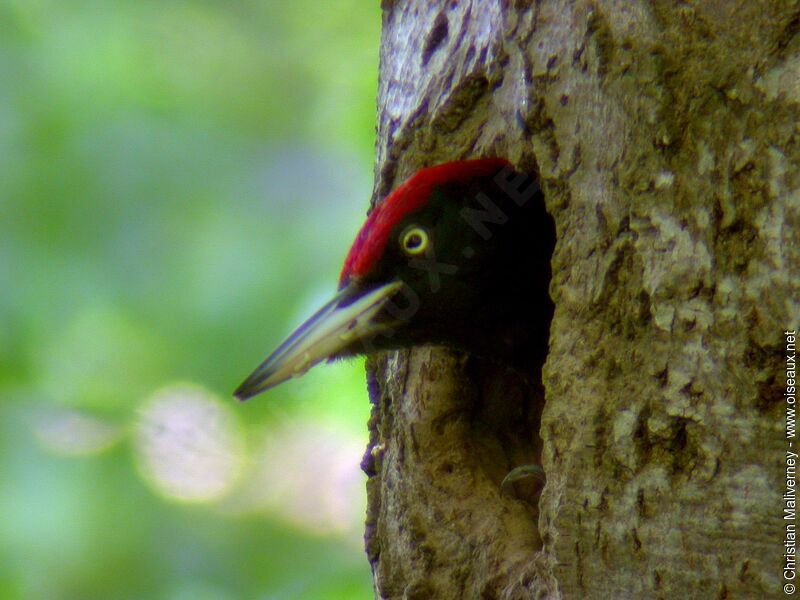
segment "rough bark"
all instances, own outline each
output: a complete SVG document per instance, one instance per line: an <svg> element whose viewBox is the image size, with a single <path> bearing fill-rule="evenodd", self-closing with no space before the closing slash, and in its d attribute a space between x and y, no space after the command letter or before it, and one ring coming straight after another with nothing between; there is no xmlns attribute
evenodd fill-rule
<svg viewBox="0 0 800 600"><path fill-rule="evenodd" d="M785 490L784 329L797 329L800 312L800 173L800 7L796 1L447 1L384 1L375 199L421 166L460 158L501 155L527 170L537 165L558 233L551 292L556 308L542 390L501 368L440 349L424 348L377 357L369 363L373 412L370 444L364 466L368 474L367 549L379 598L773 597L781 594L783 558L782 494ZM510 467L540 460L546 474L545 488L518 486L515 494L502 494L498 484Z"/></svg>

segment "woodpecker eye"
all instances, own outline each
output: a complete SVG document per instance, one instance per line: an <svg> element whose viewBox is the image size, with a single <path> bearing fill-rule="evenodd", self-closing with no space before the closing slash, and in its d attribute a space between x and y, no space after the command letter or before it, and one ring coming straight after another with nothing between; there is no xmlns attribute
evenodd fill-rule
<svg viewBox="0 0 800 600"><path fill-rule="evenodd" d="M412 256L423 254L426 250L429 242L429 237L427 232L423 228L414 226L406 230L401 237L401 246L405 253Z"/></svg>

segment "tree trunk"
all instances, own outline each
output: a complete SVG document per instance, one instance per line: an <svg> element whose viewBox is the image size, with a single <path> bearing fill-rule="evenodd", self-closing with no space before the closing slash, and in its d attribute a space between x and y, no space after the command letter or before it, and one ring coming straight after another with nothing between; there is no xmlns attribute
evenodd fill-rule
<svg viewBox="0 0 800 600"><path fill-rule="evenodd" d="M433 347L379 356L370 361L371 441L363 467L370 477L366 542L379 598L684 598L762 598L782 595L786 530L783 510L786 488L786 330L798 329L800 310L800 173L800 5L789 1L687 1L384 1L375 199L422 166L463 158L503 155L524 170L538 169L558 234L550 291L556 306L542 388L500 367ZM521 483L509 494L498 485L509 469L528 462L543 465L546 484Z"/></svg>

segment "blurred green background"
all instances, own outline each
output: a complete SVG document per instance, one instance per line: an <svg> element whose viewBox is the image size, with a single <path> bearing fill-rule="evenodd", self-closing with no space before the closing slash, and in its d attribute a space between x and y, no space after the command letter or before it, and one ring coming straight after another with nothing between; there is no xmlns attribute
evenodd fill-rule
<svg viewBox="0 0 800 600"><path fill-rule="evenodd" d="M235 404L229 394L291 328L334 291L341 261L365 213L371 188L380 15L378 1L94 1L0 0L0 599L85 599L372 598L369 572L362 546L365 478L357 467L366 443L367 400L362 361L323 366L246 404Z"/></svg>

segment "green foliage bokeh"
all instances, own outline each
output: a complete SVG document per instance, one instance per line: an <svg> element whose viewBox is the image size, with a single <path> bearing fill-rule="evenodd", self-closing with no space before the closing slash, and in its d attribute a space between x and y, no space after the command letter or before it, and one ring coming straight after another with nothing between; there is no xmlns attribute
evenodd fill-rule
<svg viewBox="0 0 800 600"><path fill-rule="evenodd" d="M0 0L0 525L0 598L84 598L370 598L370 577L358 536L364 499L337 496L337 487L324 484L328 446L364 448L368 408L361 361L323 367L241 406L229 398L232 389L301 318L334 291L339 265L365 212L371 185L380 16L378 2L247 1L226 3L200 0L73 2ZM212 498L190 501L165 493L136 447L154 395L176 384L198 389L223 416L241 474ZM343 521L328 527L322 518L303 521L319 506L292 507L299 495L335 504ZM343 479L362 488L356 456L342 461ZM259 453L276 438L288 440L265 459ZM263 487L290 491L260 503ZM256 479L253 465L269 464L268 475Z"/></svg>

